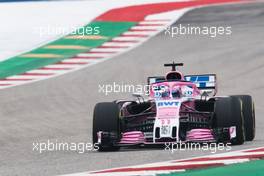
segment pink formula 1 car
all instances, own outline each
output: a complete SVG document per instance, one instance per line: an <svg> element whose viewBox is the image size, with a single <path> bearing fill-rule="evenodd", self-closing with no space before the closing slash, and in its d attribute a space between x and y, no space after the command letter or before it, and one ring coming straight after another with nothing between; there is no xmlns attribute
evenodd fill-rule
<svg viewBox="0 0 264 176"><path fill-rule="evenodd" d="M133 95L138 99L130 101L118 100L111 102L98 103L95 107L93 121L93 144L98 143L101 151L110 151L117 150L123 146L136 146L134 145L144 146L150 144L159 144L185 142L196 142L201 143L208 142L225 143L229 142L234 145L239 145L244 143L244 141L252 141L255 136L255 123L254 104L250 95L240 95L220 97L216 96L216 75L212 74L198 75L184 75L176 70L176 66L183 66L183 63L164 64L173 69L165 76L156 76L148 78L149 90L149 97L147 101L141 95Z"/></svg>

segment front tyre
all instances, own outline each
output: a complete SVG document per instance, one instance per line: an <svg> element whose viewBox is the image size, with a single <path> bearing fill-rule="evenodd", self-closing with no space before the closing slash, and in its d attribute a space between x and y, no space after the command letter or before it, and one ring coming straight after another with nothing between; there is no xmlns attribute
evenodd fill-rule
<svg viewBox="0 0 264 176"><path fill-rule="evenodd" d="M237 95L234 97L237 97L241 99L242 103L242 108L243 112L244 122L245 135L246 141L252 141L255 137L255 114L254 103L251 96L249 95Z"/></svg>
<svg viewBox="0 0 264 176"><path fill-rule="evenodd" d="M221 97L217 99L216 98L214 114L215 112L215 121L216 127L221 127L219 128L227 127L236 126L236 137L232 139L231 140L232 145L239 145L243 144L245 140L244 125L244 121L242 109L242 102L239 98L232 96L230 97Z"/></svg>
<svg viewBox="0 0 264 176"><path fill-rule="evenodd" d="M93 144L97 143L98 142L98 138L97 133L100 131L118 134L119 136L120 132L120 126L119 113L119 109L117 104L113 102L104 102L96 104L96 105L94 109L93 120ZM114 146L110 143L106 145L99 145L99 151L115 151L119 149L119 147L115 146Z"/></svg>

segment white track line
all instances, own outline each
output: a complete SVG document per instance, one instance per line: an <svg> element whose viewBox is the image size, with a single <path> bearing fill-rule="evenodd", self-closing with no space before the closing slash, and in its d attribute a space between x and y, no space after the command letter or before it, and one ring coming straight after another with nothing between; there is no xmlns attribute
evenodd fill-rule
<svg viewBox="0 0 264 176"><path fill-rule="evenodd" d="M127 49L124 48L94 48L89 51L96 52L121 52Z"/></svg>
<svg viewBox="0 0 264 176"><path fill-rule="evenodd" d="M130 29L132 30L152 30L156 31L159 30L164 29L164 26L135 26Z"/></svg>
<svg viewBox="0 0 264 176"><path fill-rule="evenodd" d="M135 45L135 43L131 42L121 43L123 42L107 42L102 45L103 46L115 46L120 47L118 46L123 47L130 47Z"/></svg>
<svg viewBox="0 0 264 176"><path fill-rule="evenodd" d="M124 32L123 35L145 35L149 36L157 32L155 31L126 31L128 32Z"/></svg>
<svg viewBox="0 0 264 176"><path fill-rule="evenodd" d="M12 81L4 80L0 80L0 85L3 84L8 84L15 85L19 85L24 83L24 81ZM10 87L8 86L2 86L5 87ZM1 85L0 87L2 87Z"/></svg>
<svg viewBox="0 0 264 176"><path fill-rule="evenodd" d="M22 79L20 80L27 79L33 79L31 80L35 79L49 77L54 75L14 75L16 76L7 77L13 79L19 79L17 80Z"/></svg>
<svg viewBox="0 0 264 176"><path fill-rule="evenodd" d="M96 174L92 174L94 176L157 176L157 174L167 174L165 173L169 174L171 171L167 172L169 171L136 171L132 173L104 173ZM88 173L86 172L82 173L78 173L74 174L64 175L62 176L91 176L92 175ZM183 172L186 170L173 170L173 172Z"/></svg>
<svg viewBox="0 0 264 176"><path fill-rule="evenodd" d="M113 54L105 53L91 53L87 52L89 53L82 53L75 55L78 57L108 57L114 54L112 53Z"/></svg>
<svg viewBox="0 0 264 176"><path fill-rule="evenodd" d="M60 62L64 63L87 63L92 62L88 59L78 59L75 58L71 59L67 59Z"/></svg>
<svg viewBox="0 0 264 176"><path fill-rule="evenodd" d="M41 69L37 69L35 70L34 70L26 72L27 73L43 73L46 74L44 73L50 74L48 73L52 74L55 74L62 73L68 70L47 70Z"/></svg>
<svg viewBox="0 0 264 176"><path fill-rule="evenodd" d="M71 65L61 64L53 64L51 65L45 66L45 68L63 68L70 69L76 67L75 65Z"/></svg>
<svg viewBox="0 0 264 176"><path fill-rule="evenodd" d="M120 37L116 37L111 40L114 41L137 41L139 42L145 39L141 37L126 37L118 36Z"/></svg>
<svg viewBox="0 0 264 176"><path fill-rule="evenodd" d="M138 23L139 25L152 24L165 25L167 25L168 21L142 21Z"/></svg>

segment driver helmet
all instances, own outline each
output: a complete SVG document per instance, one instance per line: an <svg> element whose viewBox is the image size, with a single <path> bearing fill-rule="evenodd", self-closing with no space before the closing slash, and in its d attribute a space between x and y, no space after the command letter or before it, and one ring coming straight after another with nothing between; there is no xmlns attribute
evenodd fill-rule
<svg viewBox="0 0 264 176"><path fill-rule="evenodd" d="M173 86L172 92L173 93L171 93L173 98L181 98L182 96L182 91L180 86L175 86L174 88Z"/></svg>

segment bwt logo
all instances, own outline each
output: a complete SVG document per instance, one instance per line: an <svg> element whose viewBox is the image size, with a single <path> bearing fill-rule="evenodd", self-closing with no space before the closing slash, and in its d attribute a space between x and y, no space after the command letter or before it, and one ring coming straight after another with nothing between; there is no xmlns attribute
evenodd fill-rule
<svg viewBox="0 0 264 176"><path fill-rule="evenodd" d="M179 104L179 102L171 101L166 101L162 102L158 102L158 107L162 107L160 106L167 107L175 107L173 106L177 107Z"/></svg>

